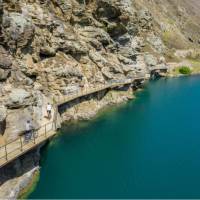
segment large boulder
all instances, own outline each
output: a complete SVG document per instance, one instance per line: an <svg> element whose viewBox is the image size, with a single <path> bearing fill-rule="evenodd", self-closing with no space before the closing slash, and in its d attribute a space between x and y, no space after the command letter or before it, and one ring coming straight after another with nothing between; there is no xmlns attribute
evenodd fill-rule
<svg viewBox="0 0 200 200"><path fill-rule="evenodd" d="M7 44L12 51L16 50L18 48L22 48L26 46L33 38L34 36L34 32L35 28L33 24L31 19L27 17L22 14L13 12L14 13L9 13L8 15L4 15L3 20L3 34L5 43Z"/></svg>
<svg viewBox="0 0 200 200"><path fill-rule="evenodd" d="M48 74L48 78L50 76L52 76L52 79L56 79L57 77L61 82L61 78L67 78L76 77L80 79L83 77L83 76L80 65L73 57L69 55L65 55L64 53L58 52L55 57L50 58L45 60L42 62L41 63L41 68L44 68L46 73Z"/></svg>
<svg viewBox="0 0 200 200"><path fill-rule="evenodd" d="M13 89L8 98L7 105L10 108L18 108L23 106L27 106L31 104L31 93L26 91L27 90L21 89L16 88L14 89Z"/></svg>

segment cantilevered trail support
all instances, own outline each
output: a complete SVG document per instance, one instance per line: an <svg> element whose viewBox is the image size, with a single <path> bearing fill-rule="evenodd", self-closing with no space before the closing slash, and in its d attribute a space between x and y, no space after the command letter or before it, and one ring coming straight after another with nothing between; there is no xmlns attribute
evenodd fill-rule
<svg viewBox="0 0 200 200"><path fill-rule="evenodd" d="M145 76L140 76L133 79L127 79L123 81L119 82L110 83L102 85L96 87L88 88L82 90L72 95L69 95L55 98L55 112L53 117L51 121L46 124L45 124L37 129L39 130L34 131L32 139L28 141L25 140L24 136L20 136L19 138L0 147L0 168L6 165L12 161L16 159L27 152L35 148L56 134L57 130L56 123L57 122L58 106L62 105L79 98L85 96L99 92L104 90L109 89L120 87L131 84L136 82L145 80Z"/></svg>

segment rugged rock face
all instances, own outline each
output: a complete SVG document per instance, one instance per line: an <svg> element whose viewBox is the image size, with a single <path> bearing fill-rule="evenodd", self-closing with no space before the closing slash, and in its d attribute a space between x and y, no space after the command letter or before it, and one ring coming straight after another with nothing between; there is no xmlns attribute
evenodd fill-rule
<svg viewBox="0 0 200 200"><path fill-rule="evenodd" d="M137 53L143 45L143 37L138 33L142 31L150 30L152 26L152 18L148 11L136 11L131 2L127 1L126 4L118 1L95 1L83 3L71 0L61 1L41 1L37 0L33 1L8 1L1 2L1 32L0 61L0 91L1 95L0 100L1 104L8 109L7 113L5 130L0 132L5 132L4 137L5 141L9 141L18 137L23 131L23 126L28 118L33 119L36 124L41 124L41 119L35 117L34 111L37 110L41 101L50 101L56 96L66 95L72 91L79 90L84 87L92 87L98 84L104 84L112 80L124 80L135 76L139 73L145 74L149 71L145 63L139 66ZM41 92L43 96L39 95Z"/></svg>
<svg viewBox="0 0 200 200"><path fill-rule="evenodd" d="M167 60L177 55L178 48L182 53L184 49L199 47L200 43L199 12L199 0L181 0L157 0L153 1L145 0L41 0L0 0L0 146L4 143L15 139L24 132L26 121L32 119L35 129L43 123L44 112L47 102L53 102L54 98L74 93L84 88L88 88L115 81L121 81L143 75L149 77L154 66L166 65ZM84 99L81 99L64 106L61 115L63 120L90 119L103 106L121 102L130 98L132 90L128 87L115 91L104 91L95 96L93 95Z"/></svg>
<svg viewBox="0 0 200 200"><path fill-rule="evenodd" d="M0 169L0 185L1 183L0 192L0 198L3 199L7 198L12 199L17 199L18 196L22 190L23 190L29 185L33 178L35 173L39 171L39 169L38 165L40 156L39 155L39 148L36 150L34 150L7 165L7 166Z"/></svg>

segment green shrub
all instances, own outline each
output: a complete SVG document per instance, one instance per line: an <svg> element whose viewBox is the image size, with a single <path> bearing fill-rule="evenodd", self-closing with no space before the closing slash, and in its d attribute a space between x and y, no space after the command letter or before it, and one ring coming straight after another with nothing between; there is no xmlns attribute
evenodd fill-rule
<svg viewBox="0 0 200 200"><path fill-rule="evenodd" d="M188 75L192 73L191 69L189 67L185 66L179 68L179 73L186 75Z"/></svg>

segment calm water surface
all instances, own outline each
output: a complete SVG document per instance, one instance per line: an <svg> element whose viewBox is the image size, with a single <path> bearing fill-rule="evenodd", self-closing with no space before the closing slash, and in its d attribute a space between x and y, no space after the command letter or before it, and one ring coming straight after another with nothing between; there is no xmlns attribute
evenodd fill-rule
<svg viewBox="0 0 200 200"><path fill-rule="evenodd" d="M60 135L56 138L42 151L41 170L41 176L36 188L29 196L29 198L200 198L200 76L194 76L194 77L180 78L161 80L149 83L146 87L144 91L138 93L136 100L132 101L121 107L105 113L93 121L86 123L81 123L67 127L63 127Z"/></svg>

